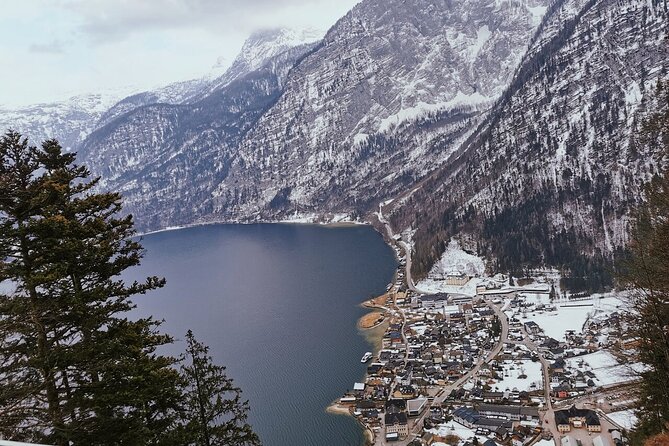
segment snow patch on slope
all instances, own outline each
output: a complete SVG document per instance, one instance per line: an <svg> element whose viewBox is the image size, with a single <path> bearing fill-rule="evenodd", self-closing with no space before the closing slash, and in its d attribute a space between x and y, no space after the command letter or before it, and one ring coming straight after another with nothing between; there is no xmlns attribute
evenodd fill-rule
<svg viewBox="0 0 669 446"><path fill-rule="evenodd" d="M487 24L478 29L477 34L477 38L473 45L471 49L472 62L481 50L485 44L489 41L492 34Z"/></svg>
<svg viewBox="0 0 669 446"><path fill-rule="evenodd" d="M426 116L429 114L449 110L459 106L473 106L491 103L495 98L482 95L479 91L471 94L466 94L459 90L458 93L451 99L445 102L431 104L424 102L419 102L416 106L405 108L394 114L387 117L381 121L378 128L378 132L383 133L387 132L403 123L413 121Z"/></svg>
<svg viewBox="0 0 669 446"><path fill-rule="evenodd" d="M449 274L466 274L472 276L482 275L485 271L485 264L483 259L472 254L465 252L461 247L459 242L455 239L451 239L449 244L439 261L434 266L430 272L428 277L439 278Z"/></svg>
<svg viewBox="0 0 669 446"><path fill-rule="evenodd" d="M626 104L630 105L634 105L638 104L641 100L643 96L638 82L633 81L625 91L625 98Z"/></svg>
<svg viewBox="0 0 669 446"><path fill-rule="evenodd" d="M310 28L301 30L291 29L281 29L257 32L248 39L244 45L235 63L244 63L248 72L256 70L262 66L268 59L277 55L287 50L298 46L315 42L323 38L325 31Z"/></svg>
<svg viewBox="0 0 669 446"><path fill-rule="evenodd" d="M547 7L543 6L538 6L532 7L528 6L527 9L532 15L535 24L538 25L540 24L547 10Z"/></svg>

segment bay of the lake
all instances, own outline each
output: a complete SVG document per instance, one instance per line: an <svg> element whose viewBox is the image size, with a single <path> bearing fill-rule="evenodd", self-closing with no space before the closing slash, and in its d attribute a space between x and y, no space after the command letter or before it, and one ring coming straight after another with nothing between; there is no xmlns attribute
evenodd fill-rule
<svg viewBox="0 0 669 446"><path fill-rule="evenodd" d="M192 329L198 339L209 345L214 361L226 366L228 373L242 389L251 406L250 421L266 446L358 446L362 441L362 431L352 418L325 413L326 407L364 377L366 366L359 361L362 355L373 348L356 327L357 321L366 311L358 305L363 301L384 291L394 272L396 261L392 251L377 232L367 226L331 227L305 225L260 224L256 225L212 225L158 233L142 237L146 253L141 267L135 269L127 277L134 280L151 274L167 278L167 287L134 299L138 306L137 313L166 320L162 329L178 339L168 353L179 353L184 347L182 341L187 330Z"/></svg>

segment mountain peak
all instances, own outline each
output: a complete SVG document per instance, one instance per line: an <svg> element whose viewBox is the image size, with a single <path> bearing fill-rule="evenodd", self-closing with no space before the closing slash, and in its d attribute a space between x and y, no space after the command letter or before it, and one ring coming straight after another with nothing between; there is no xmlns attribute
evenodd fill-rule
<svg viewBox="0 0 669 446"><path fill-rule="evenodd" d="M245 42L240 53L233 64L233 67L238 66L250 71L260 68L268 59L277 55L289 49L300 45L312 43L322 39L325 33L323 31L312 29L306 29L300 30L281 28L260 30L253 33Z"/></svg>
<svg viewBox="0 0 669 446"><path fill-rule="evenodd" d="M270 29L257 30L248 37L239 53L230 66L224 58L219 58L209 74L209 79L219 79L215 86L225 85L236 79L260 68L270 59L292 48L302 45L317 42L323 38L325 31L310 28L306 29L299 29L276 28Z"/></svg>

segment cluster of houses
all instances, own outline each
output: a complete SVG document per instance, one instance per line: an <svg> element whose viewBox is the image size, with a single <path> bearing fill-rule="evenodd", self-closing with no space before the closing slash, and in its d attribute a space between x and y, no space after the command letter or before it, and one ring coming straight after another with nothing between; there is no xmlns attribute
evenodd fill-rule
<svg viewBox="0 0 669 446"><path fill-rule="evenodd" d="M406 319L403 324L399 318L392 319L383 339L383 348L368 366L366 383L360 383L340 401L351 407L355 415L366 425L390 441L405 439L418 419L424 424L419 428L431 428L450 418L481 433L493 434L498 441L520 446L541 432L537 405L543 394L541 386L531 391L520 389L494 388L487 384L501 375L506 361L538 360L527 348L510 344L490 363L482 365L477 373L474 386L465 386L453 391L442 405L431 405L430 401L441 394L443 388L457 381L470 371L497 343L500 327L495 328L495 313L482 299L452 294L419 295L409 292L396 302L402 307Z"/></svg>
<svg viewBox="0 0 669 446"><path fill-rule="evenodd" d="M424 416L426 422L439 422L444 414L435 410L426 413L429 400L433 400L443 387L456 381L468 372L496 344L491 328L495 313L483 302L475 302L472 297L445 294L426 296L408 294L398 302L404 311L405 321L398 317L392 318L383 338L383 348L368 366L366 381L358 384L339 401L343 404L349 406L364 424L386 436L387 441L400 440L407 436L412 419Z"/></svg>
<svg viewBox="0 0 669 446"><path fill-rule="evenodd" d="M541 327L534 321L521 322L517 316L531 312L549 312L557 310L554 305L528 302L521 292L507 303L508 308L513 310L514 314L510 319L510 339L522 340L523 329L538 346L539 352L551 362L549 369L550 376L551 396L556 399L566 399L582 395L597 389L596 375L591 371L584 370L570 369L565 359L576 357L611 347L620 338L622 318L619 312L608 313L589 318L580 333L573 330L566 331L564 341L559 341L545 335Z"/></svg>
<svg viewBox="0 0 669 446"><path fill-rule="evenodd" d="M480 403L530 405L536 406L544 403L544 395L541 375L536 373L532 376L525 375L525 367L531 364L536 364L534 368L538 371L541 367L536 354L523 345L516 345L507 343L499 354L493 359L480 367L472 384L452 391L449 399L457 403L480 404ZM514 383L509 385L505 380L511 373L515 373Z"/></svg>
<svg viewBox="0 0 669 446"><path fill-rule="evenodd" d="M596 375L591 371L582 371L580 370L572 371L568 369L566 361L562 358L558 358L551 364L549 368L551 379L551 392L553 397L557 399L563 399L572 398L594 390L599 386L595 383Z"/></svg>
<svg viewBox="0 0 669 446"><path fill-rule="evenodd" d="M612 312L589 318L584 325L582 333L567 332L566 339L568 348L576 350L597 350L610 347L620 340L624 338L622 331L623 318L621 313L617 312Z"/></svg>
<svg viewBox="0 0 669 446"><path fill-rule="evenodd" d="M580 395L596 388L596 376L589 371L569 370L566 358L588 353L610 345L610 340L618 337L621 319L617 313L605 317L589 319L581 333L567 332L564 340L560 341L546 336L539 324L521 317L524 313L557 311L553 303L529 302L522 289L501 286L501 278L477 286L475 297L450 293L423 295L404 289L397 293L394 302L404 314L394 314L384 335L382 349L368 366L365 383L359 383L340 400L366 426L387 441L398 441L420 432L413 444L426 445L445 442L432 432L440 431L440 427L454 422L487 439L486 445L526 446L545 433L538 410L545 405L542 362L546 358L550 364L549 372L552 396L559 399ZM562 434L582 428L595 433L602 429L596 412L573 407L555 413L556 426ZM501 332L501 324L485 300L504 305L504 310L509 312L509 341L495 358L483 364L479 364L497 343ZM471 277L450 273L442 278L449 284L462 286L468 283ZM448 395L444 394L449 385L462 383L461 379L475 367L479 370L463 385L454 386ZM538 351L528 348L525 336L530 336ZM548 293L547 286L535 292Z"/></svg>

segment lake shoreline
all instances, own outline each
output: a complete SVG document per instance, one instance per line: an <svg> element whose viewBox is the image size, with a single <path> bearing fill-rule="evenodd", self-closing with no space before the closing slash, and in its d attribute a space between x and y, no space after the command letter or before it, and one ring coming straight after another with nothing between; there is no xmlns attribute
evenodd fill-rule
<svg viewBox="0 0 669 446"><path fill-rule="evenodd" d="M207 222L142 234L146 255L136 275L126 280L141 280L146 276L160 274L168 278L168 285L141 303L138 316L155 315L166 320L164 331L177 336L190 327L198 327L198 335L212 347L213 359L228 366L230 374L244 391L253 408L250 420L268 446L315 443L330 446L346 438L349 445L367 443L371 433L355 422L328 414L352 415L346 408L325 411L327 406L366 374L366 365L357 362L365 351L379 351L389 315L362 329L355 322L372 309L360 297L377 296L383 292L397 265L392 252L374 225L346 222L333 222L325 224L286 222L268 222L253 224ZM282 382L313 383L288 401L280 386L269 383L264 372L270 364L276 368L286 358L304 358L304 366L287 374L288 366L272 372L282 376ZM299 427L293 422L285 423L285 406L299 401L294 419L300 419ZM302 326L317 337L328 340L328 349L313 337L304 337L296 328ZM188 304L183 295L199 295L199 305ZM303 320L305 314L314 315Z"/></svg>
<svg viewBox="0 0 669 446"><path fill-rule="evenodd" d="M373 345L372 352L376 357L383 348L383 338L389 327L391 318L390 311L388 307L381 304L380 300L384 300L386 305L392 297L390 293L387 292L381 295L362 302L359 306L366 309L374 310L359 319L357 325L359 333L364 336L369 343ZM338 398L326 408L326 412L332 414L353 417L362 429L364 437L363 445L369 446L374 444L375 436L370 427L357 418L353 413L350 407L341 405ZM362 321L368 316L374 314L386 314L382 321L370 327L366 327L362 326ZM368 376L366 371L362 382L365 382ZM379 312L380 309L383 313Z"/></svg>
<svg viewBox="0 0 669 446"><path fill-rule="evenodd" d="M376 232L380 233L372 223L367 221L337 221L327 222L288 220L283 221L257 221L253 222L233 221L218 221L194 223L175 226L171 226L161 229L144 232L139 232L133 237L141 237L170 232L201 227L223 225L234 225L247 226L267 224L268 225L286 225L313 226L329 228L342 228L362 226L368 226L374 228Z"/></svg>

